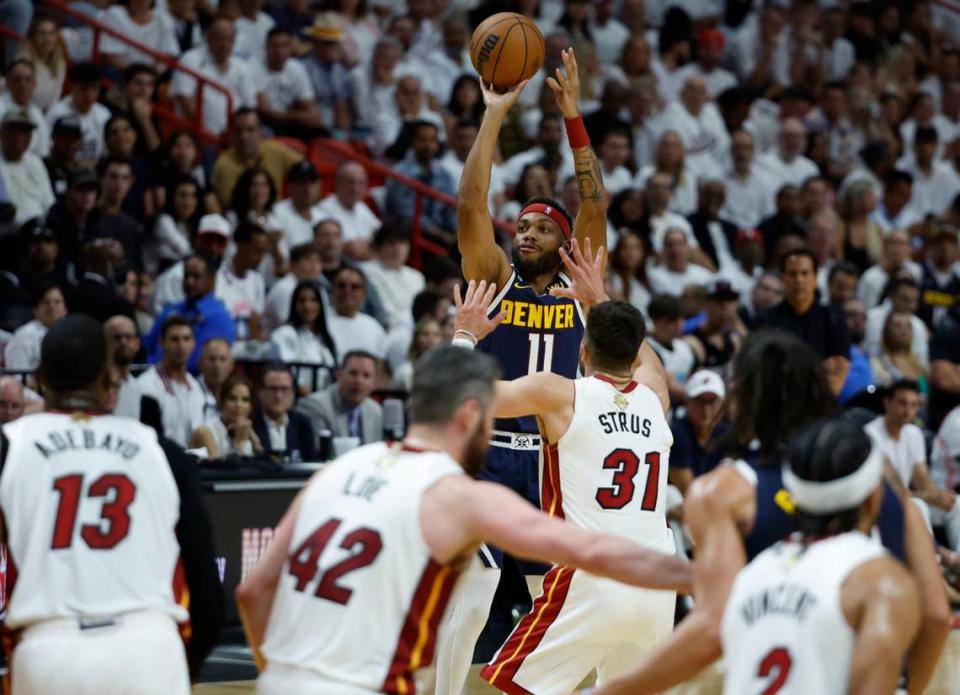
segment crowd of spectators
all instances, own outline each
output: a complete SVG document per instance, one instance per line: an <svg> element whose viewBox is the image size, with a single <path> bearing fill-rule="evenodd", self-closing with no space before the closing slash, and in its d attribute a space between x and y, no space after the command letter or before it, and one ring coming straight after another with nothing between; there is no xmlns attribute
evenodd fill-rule
<svg viewBox="0 0 960 695"><path fill-rule="evenodd" d="M7 42L0 100L0 337L6 369L34 370L42 335L68 311L84 311L106 322L121 412L156 421L176 440L222 453L281 452L316 457L322 431L342 445L381 437L383 415L373 390L409 387L412 360L449 337L451 288L459 282L454 209L393 180L373 186L363 165L343 161L328 182L290 139L336 138L442 193L454 194L484 106L467 51L472 28L493 12L511 9L531 16L545 36L545 66L528 84L503 131L491 178L489 210L509 222L529 196L551 196L577 214L576 177L560 114L543 78L561 64L561 50L573 45L581 68L581 105L608 193L608 292L645 312L653 344L669 372L677 446L671 459L680 489L720 460L710 447L725 433L725 388L733 358L746 332L770 326L798 334L817 351L841 406L874 408L876 438L904 460L902 473L958 546L953 497L960 444L960 13L946 3L701 0L320 0L88 0L71 6L225 87L198 92L195 77L106 34L96 43L89 27L16 0L1 1L0 16L26 38ZM34 396L6 379L0 382L0 415L21 413ZM408 265L413 226L450 254L427 256L419 270ZM271 363L254 383L232 377L235 361ZM165 109L201 123L203 133L175 128L157 116ZM141 376L129 371L138 362L151 365Z"/></svg>

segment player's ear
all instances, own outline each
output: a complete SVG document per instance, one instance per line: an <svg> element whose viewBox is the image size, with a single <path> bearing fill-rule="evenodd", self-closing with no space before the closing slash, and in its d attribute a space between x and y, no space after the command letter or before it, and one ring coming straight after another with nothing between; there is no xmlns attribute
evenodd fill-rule
<svg viewBox="0 0 960 695"><path fill-rule="evenodd" d="M479 403L476 399L469 399L459 405L453 417L453 424L457 433L466 435L474 432L478 426L479 421L483 417L483 413Z"/></svg>

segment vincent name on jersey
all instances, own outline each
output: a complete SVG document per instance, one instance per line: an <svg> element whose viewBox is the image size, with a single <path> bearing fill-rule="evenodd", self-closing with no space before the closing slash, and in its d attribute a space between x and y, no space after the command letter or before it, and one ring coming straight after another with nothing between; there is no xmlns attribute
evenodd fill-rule
<svg viewBox="0 0 960 695"><path fill-rule="evenodd" d="M631 433L649 437L651 433L651 429L652 425L651 420L645 418L641 420L640 416L632 413L620 412L611 411L598 416L599 422L607 435L616 432Z"/></svg>
<svg viewBox="0 0 960 695"><path fill-rule="evenodd" d="M750 596L744 601L740 609L743 620L749 626L759 619L771 614L779 614L794 618L802 622L817 603L817 597L805 588L795 584L782 584Z"/></svg>
<svg viewBox="0 0 960 695"><path fill-rule="evenodd" d="M517 300L503 299L500 304L500 310L506 314L503 324L543 330L563 330L576 328L574 303L562 304L542 304Z"/></svg>
<svg viewBox="0 0 960 695"><path fill-rule="evenodd" d="M98 435L91 429L78 427L56 431L50 431L45 434L46 442L38 440L32 441L35 447L46 459L67 451L86 450L108 451L119 455L124 460L131 460L140 452L140 445L130 441L120 434L110 432Z"/></svg>

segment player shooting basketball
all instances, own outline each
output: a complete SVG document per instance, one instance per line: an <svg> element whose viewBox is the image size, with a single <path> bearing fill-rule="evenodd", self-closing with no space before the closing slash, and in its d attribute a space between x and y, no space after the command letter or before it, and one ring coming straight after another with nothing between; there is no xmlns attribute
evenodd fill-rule
<svg viewBox="0 0 960 695"><path fill-rule="evenodd" d="M507 93L497 93L487 84L481 84L486 107L478 134L465 163L458 198L458 240L464 276L469 280L485 281L498 287L489 314L506 313L502 325L478 344L478 350L496 357L504 379L511 380L543 370L573 379L577 374L580 345L584 334L584 312L573 298L551 294L550 290L569 286L569 280L562 272L561 249L568 248L571 240L592 241L593 248L600 250L606 241L606 196L598 160L590 144L579 110L580 77L572 48L562 54L564 68L546 79L563 117L573 154L581 204L575 222L557 201L545 198L530 199L520 211L510 260L496 242L487 204L492 164L501 127L527 82L522 82ZM512 628L511 610L514 604L528 599L520 595L489 611L501 569L530 577L529 584L536 586L546 567L518 564L492 547L481 556L487 569L482 583L463 590L452 600L461 616L456 626L457 636L442 634L443 645L438 656L437 691L460 692L476 639L489 612L493 624L486 653L481 649L480 658L488 658ZM497 419L484 477L508 486L539 507L539 433L534 417ZM454 643L461 646L457 655L444 649Z"/></svg>

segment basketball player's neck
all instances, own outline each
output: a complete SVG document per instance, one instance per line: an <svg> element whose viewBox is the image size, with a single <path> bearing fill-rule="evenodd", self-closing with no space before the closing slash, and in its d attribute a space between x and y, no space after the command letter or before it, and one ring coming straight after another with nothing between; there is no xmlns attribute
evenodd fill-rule
<svg viewBox="0 0 960 695"><path fill-rule="evenodd" d="M45 410L92 411L103 411L103 404L100 395L94 390L79 390L66 392L49 392L45 398Z"/></svg>
<svg viewBox="0 0 960 695"><path fill-rule="evenodd" d="M403 440L404 445L418 449L441 451L446 453L459 462L464 452L466 444L446 427L438 427L421 424L414 424L409 427L406 435Z"/></svg>
<svg viewBox="0 0 960 695"><path fill-rule="evenodd" d="M549 285L555 280L561 268L557 268L550 271L538 274L523 275L523 280L532 287L539 296L544 293Z"/></svg>
<svg viewBox="0 0 960 695"><path fill-rule="evenodd" d="M618 372L607 370L601 370L593 368L589 364L585 366L585 376L603 377L612 382L616 387L624 387L633 381L633 372Z"/></svg>

